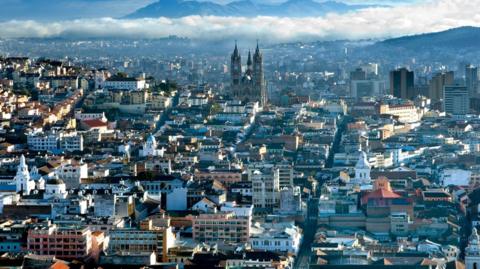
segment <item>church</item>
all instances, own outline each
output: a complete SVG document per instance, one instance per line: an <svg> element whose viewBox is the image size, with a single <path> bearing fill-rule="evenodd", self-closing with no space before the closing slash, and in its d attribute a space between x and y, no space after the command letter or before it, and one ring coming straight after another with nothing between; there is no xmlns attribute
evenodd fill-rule
<svg viewBox="0 0 480 269"><path fill-rule="evenodd" d="M235 100L239 100L243 102L253 102L258 101L261 106L265 106L267 102L266 82L264 77L263 62L263 56L260 51L258 44L252 58L250 50L248 54L247 65L245 72L242 73L242 66L240 54L236 43L231 58L231 66L230 70L231 74L231 91Z"/></svg>

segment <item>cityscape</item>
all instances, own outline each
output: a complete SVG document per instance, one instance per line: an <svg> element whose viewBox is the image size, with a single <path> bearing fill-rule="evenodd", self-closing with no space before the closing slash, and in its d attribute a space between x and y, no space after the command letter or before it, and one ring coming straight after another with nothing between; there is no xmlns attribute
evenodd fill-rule
<svg viewBox="0 0 480 269"><path fill-rule="evenodd" d="M62 269L117 268L207 269L212 268L241 269L259 268L270 269L480 269L480 42L480 7L472 0L325 1L317 0L137 0L0 0L0 268Z"/></svg>

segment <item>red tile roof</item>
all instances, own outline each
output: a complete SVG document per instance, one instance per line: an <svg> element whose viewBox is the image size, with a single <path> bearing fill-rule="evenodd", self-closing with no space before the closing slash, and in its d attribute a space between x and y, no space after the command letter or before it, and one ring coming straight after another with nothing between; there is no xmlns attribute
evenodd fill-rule
<svg viewBox="0 0 480 269"><path fill-rule="evenodd" d="M362 197L362 204L366 204L370 199L393 199L400 198L402 197L398 194L388 190L382 189L378 189L367 194Z"/></svg>
<svg viewBox="0 0 480 269"><path fill-rule="evenodd" d="M86 120L82 121L82 122L90 127L90 128L101 127L107 126L107 122L103 122L102 120L98 119L94 119L90 120Z"/></svg>

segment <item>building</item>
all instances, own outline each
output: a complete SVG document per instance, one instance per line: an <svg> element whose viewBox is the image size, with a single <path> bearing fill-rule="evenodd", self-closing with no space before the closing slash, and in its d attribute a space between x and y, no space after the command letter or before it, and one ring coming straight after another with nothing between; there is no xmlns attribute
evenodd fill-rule
<svg viewBox="0 0 480 269"><path fill-rule="evenodd" d="M473 97L477 97L479 92L478 86L479 78L479 72L478 67L476 67L472 65L466 65L465 70L465 79L467 90L469 94L469 96Z"/></svg>
<svg viewBox="0 0 480 269"><path fill-rule="evenodd" d="M29 150L36 151L48 151L57 150L59 147L59 136L55 133L46 134L40 133L36 133L38 134L31 134L27 135L27 143Z"/></svg>
<svg viewBox="0 0 480 269"><path fill-rule="evenodd" d="M251 235L249 241L254 250L262 250L276 252L288 253L294 255L298 254L298 253L302 239L302 233L300 228L294 225L293 221L291 222L276 222L256 223L253 225Z"/></svg>
<svg viewBox="0 0 480 269"><path fill-rule="evenodd" d="M379 114L386 114L391 115L397 118L400 123L414 123L420 121L422 115L421 114L414 104L408 103L404 103L406 104L384 104L380 105L379 110Z"/></svg>
<svg viewBox="0 0 480 269"><path fill-rule="evenodd" d="M355 174L354 183L362 185L367 184L365 185L371 184L371 179L370 175L371 169L370 164L368 160L367 155L365 152L361 151L359 155L359 158L355 166Z"/></svg>
<svg viewBox="0 0 480 269"><path fill-rule="evenodd" d="M66 186L63 180L57 178L54 178L50 179L46 182L45 187L44 199L65 199L67 196Z"/></svg>
<svg viewBox="0 0 480 269"><path fill-rule="evenodd" d="M276 167L279 171L279 187L280 189L285 188L292 188L294 185L293 181L294 175L294 171L293 166L291 163L287 162L283 162L275 164L275 169Z"/></svg>
<svg viewBox="0 0 480 269"><path fill-rule="evenodd" d="M454 83L454 73L453 71L450 71L446 72L441 72L434 75L430 81L428 96L432 101L433 103L438 102L443 99L443 90L444 86L449 85L453 85Z"/></svg>
<svg viewBox="0 0 480 269"><path fill-rule="evenodd" d="M252 102L259 101L263 107L267 102L266 82L264 77L263 62L263 56L260 51L258 43L252 60L251 54L249 51L247 62L247 69L242 76L242 67L241 58L236 43L235 48L231 56L231 89L234 99L246 102Z"/></svg>
<svg viewBox="0 0 480 269"><path fill-rule="evenodd" d="M155 138L151 133L147 138L147 140L143 143L142 148L139 152L140 157L162 157L164 151L161 149L157 149L157 143Z"/></svg>
<svg viewBox="0 0 480 269"><path fill-rule="evenodd" d="M390 92L394 97L406 99L412 99L417 95L414 91L414 72L410 71L406 68L400 68L390 72Z"/></svg>
<svg viewBox="0 0 480 269"><path fill-rule="evenodd" d="M63 132L56 132L52 131L47 133L39 132L41 133L31 133L27 135L27 141L28 149L34 151L53 151L62 150L70 152L75 151L83 151L84 147L84 140L82 135L76 132L65 133Z"/></svg>
<svg viewBox="0 0 480 269"><path fill-rule="evenodd" d="M279 193L280 189L279 182L279 168L265 168L261 170L256 170L250 173L249 173L252 184L252 201L255 208L267 209L271 209L275 208L279 206Z"/></svg>
<svg viewBox="0 0 480 269"><path fill-rule="evenodd" d="M472 228L472 233L469 238L469 241L468 245L465 250L465 268L468 269L476 269L480 268L480 236L479 236L476 228Z"/></svg>
<svg viewBox="0 0 480 269"><path fill-rule="evenodd" d="M78 188L80 185L82 179L88 178L88 166L86 163L73 161L69 161L61 164L59 168L55 170L55 174L61 179L65 182L67 189Z"/></svg>
<svg viewBox="0 0 480 269"><path fill-rule="evenodd" d="M30 174L25 159L24 155L21 155L19 164L17 168L17 172L14 178L15 184L16 182L16 192L24 195L28 195L34 188L35 190L35 181L30 178Z"/></svg>
<svg viewBox="0 0 480 269"><path fill-rule="evenodd" d="M379 96L385 94L385 80L367 79L369 80L351 80L350 85L350 92L352 97L360 99L360 98L364 97Z"/></svg>
<svg viewBox="0 0 480 269"><path fill-rule="evenodd" d="M235 213L232 212L228 213L201 214L192 219L193 239L200 242L216 242L239 243L243 243L247 242L250 236L250 224L249 218L235 215Z"/></svg>
<svg viewBox="0 0 480 269"><path fill-rule="evenodd" d="M361 68L356 68L355 70L350 72L350 80L365 80L367 79L367 75L366 71L365 71Z"/></svg>
<svg viewBox="0 0 480 269"><path fill-rule="evenodd" d="M173 244L174 238L170 227L154 227L152 224L152 220L146 220L141 223L139 228L124 228L112 229L109 233L109 239L108 250L109 254L133 253L137 254L154 252L157 253L157 261L167 261L168 247Z"/></svg>
<svg viewBox="0 0 480 269"><path fill-rule="evenodd" d="M80 121L89 120L101 120L105 122L107 121L107 119L104 112L98 113L83 113L80 109L76 109L74 115L75 113L75 119Z"/></svg>
<svg viewBox="0 0 480 269"><path fill-rule="evenodd" d="M27 242L27 250L39 255L50 255L62 259L82 259L87 258L90 256L98 256L99 249L95 239L89 228L67 227L61 227L54 224L50 224L33 228L28 231Z"/></svg>
<svg viewBox="0 0 480 269"><path fill-rule="evenodd" d="M112 76L111 78L107 79L104 83L104 88L110 90L130 90L128 91L142 90L146 88L146 82L144 79L127 77L117 76Z"/></svg>
<svg viewBox="0 0 480 269"><path fill-rule="evenodd" d="M443 109L447 114L458 115L464 115L469 113L470 103L468 90L466 86L453 85L449 86L445 86L443 95L444 95Z"/></svg>

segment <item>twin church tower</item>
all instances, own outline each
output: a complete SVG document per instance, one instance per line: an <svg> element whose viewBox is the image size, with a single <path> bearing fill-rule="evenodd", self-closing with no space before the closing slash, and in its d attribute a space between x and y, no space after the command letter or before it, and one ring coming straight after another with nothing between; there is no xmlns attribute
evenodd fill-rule
<svg viewBox="0 0 480 269"><path fill-rule="evenodd" d="M231 74L231 91L235 100L238 100L246 102L253 101L258 101L262 107L267 104L267 96L266 85L263 66L263 57L261 53L257 41L257 46L252 58L250 50L248 54L247 65L245 72L242 73L242 67L241 58L236 42L234 50L231 56L231 66L230 70Z"/></svg>

